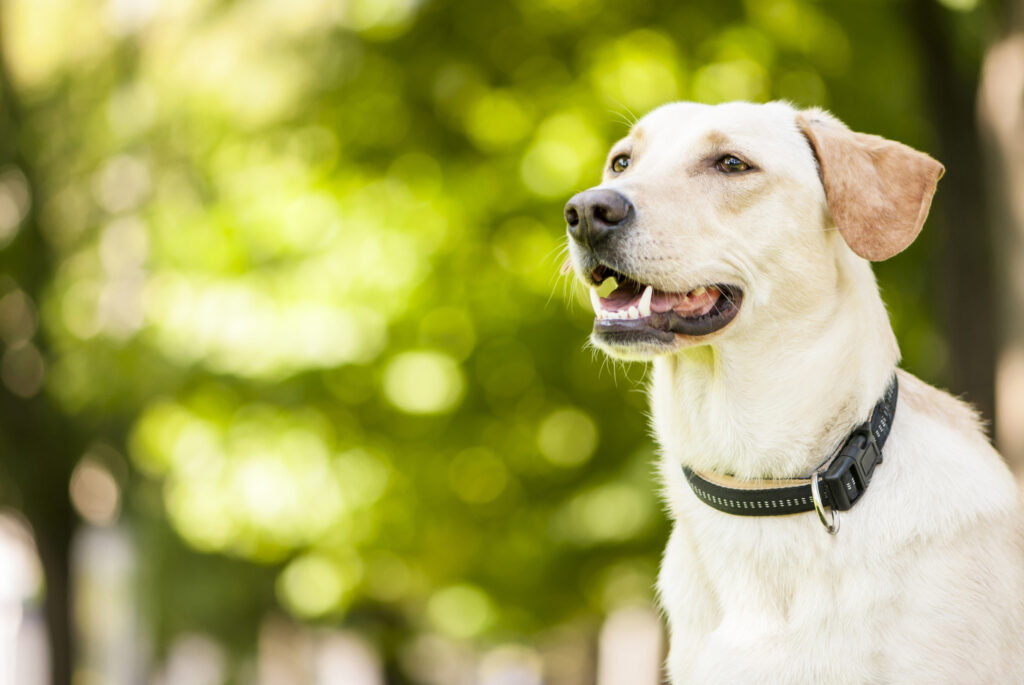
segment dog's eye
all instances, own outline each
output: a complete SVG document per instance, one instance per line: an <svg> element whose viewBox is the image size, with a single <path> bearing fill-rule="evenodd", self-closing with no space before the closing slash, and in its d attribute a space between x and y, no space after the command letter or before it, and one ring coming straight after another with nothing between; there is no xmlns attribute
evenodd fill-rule
<svg viewBox="0 0 1024 685"><path fill-rule="evenodd" d="M733 173L746 171L752 168L750 165L738 158L732 155L725 155L716 162L716 168L725 173Z"/></svg>
<svg viewBox="0 0 1024 685"><path fill-rule="evenodd" d="M617 173L621 173L627 169L630 163L630 155L622 154L615 157L612 161L610 167L613 172Z"/></svg>

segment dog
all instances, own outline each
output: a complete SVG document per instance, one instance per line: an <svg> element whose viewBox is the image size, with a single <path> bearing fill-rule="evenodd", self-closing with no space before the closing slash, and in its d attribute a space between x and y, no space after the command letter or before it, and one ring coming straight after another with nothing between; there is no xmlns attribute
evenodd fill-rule
<svg viewBox="0 0 1024 685"><path fill-rule="evenodd" d="M657 593L670 630L667 671L672 684L1024 683L1024 524L1018 487L969 406L898 368L899 350L870 265L905 250L921 230L944 166L929 156L894 141L853 131L821 109L799 110L786 103L734 103L712 106L693 103L666 104L643 117L610 151L601 184L574 196L565 207L570 263L578 278L590 287L595 314L591 343L614 358L652 362L649 396L666 503L673 525L659 574ZM611 277L618 287L602 298L594 288Z"/></svg>

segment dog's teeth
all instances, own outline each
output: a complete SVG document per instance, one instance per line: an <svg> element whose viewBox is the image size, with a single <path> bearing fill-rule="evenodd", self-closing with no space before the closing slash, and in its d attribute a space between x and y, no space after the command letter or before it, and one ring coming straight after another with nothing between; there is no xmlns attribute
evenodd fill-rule
<svg viewBox="0 0 1024 685"><path fill-rule="evenodd" d="M628 311L628 318L633 319L639 318L639 312L637 308L631 306Z"/></svg>
<svg viewBox="0 0 1024 685"><path fill-rule="evenodd" d="M591 286L590 291L590 298L593 309L595 313L599 316L603 314L603 310L601 306L600 298L595 287Z"/></svg>
<svg viewBox="0 0 1024 685"><path fill-rule="evenodd" d="M703 295L706 291L706 287L702 286L690 292L688 296L694 297L698 297Z"/></svg>
<svg viewBox="0 0 1024 685"><path fill-rule="evenodd" d="M653 293L653 286L648 285L645 289L640 300L638 307L639 316L646 317L651 315L651 304Z"/></svg>

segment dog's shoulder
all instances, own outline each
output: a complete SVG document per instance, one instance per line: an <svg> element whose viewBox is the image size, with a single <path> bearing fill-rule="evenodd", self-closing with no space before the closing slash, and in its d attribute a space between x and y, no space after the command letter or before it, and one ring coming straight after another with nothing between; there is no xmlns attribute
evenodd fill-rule
<svg viewBox="0 0 1024 685"><path fill-rule="evenodd" d="M899 382L899 401L905 403L917 413L929 417L966 435L976 436L984 439L984 424L976 410L970 405L946 392L928 384L908 372L900 370L898 374Z"/></svg>
<svg viewBox="0 0 1024 685"><path fill-rule="evenodd" d="M915 500L923 498L933 504L932 512L944 512L946 518L965 520L1012 511L1020 513L1020 491L1012 474L1002 457L990 443L978 414L970 405L926 383L906 372L899 371L899 398L891 442L886 447L886 462L882 467L893 472L905 493L911 491Z"/></svg>

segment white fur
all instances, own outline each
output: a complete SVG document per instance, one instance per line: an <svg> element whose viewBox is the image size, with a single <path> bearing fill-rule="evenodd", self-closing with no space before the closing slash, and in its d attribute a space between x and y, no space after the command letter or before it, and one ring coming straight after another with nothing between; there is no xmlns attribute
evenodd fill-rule
<svg viewBox="0 0 1024 685"><path fill-rule="evenodd" d="M672 637L668 665L672 684L746 683L792 685L803 683L1024 683L1024 526L1017 488L1007 468L985 438L971 408L902 371L894 426L868 492L851 511L842 513L839 535L828 536L814 512L778 517L740 517L716 511L697 499L681 474L681 465L751 479L808 475L868 413L891 379L900 354L869 264L852 253L832 223L814 157L789 105L732 103L715 107L678 102L651 112L610 153L631 152L632 162L626 172L601 184L627 195L638 211L622 251L633 272L662 290L681 292L708 282L740 284L746 294L738 318L721 331L697 340L680 337L673 350L600 346L614 356L653 360L651 403L667 503L674 524L657 585ZM760 172L732 178L703 172L712 129L758 165Z"/></svg>

